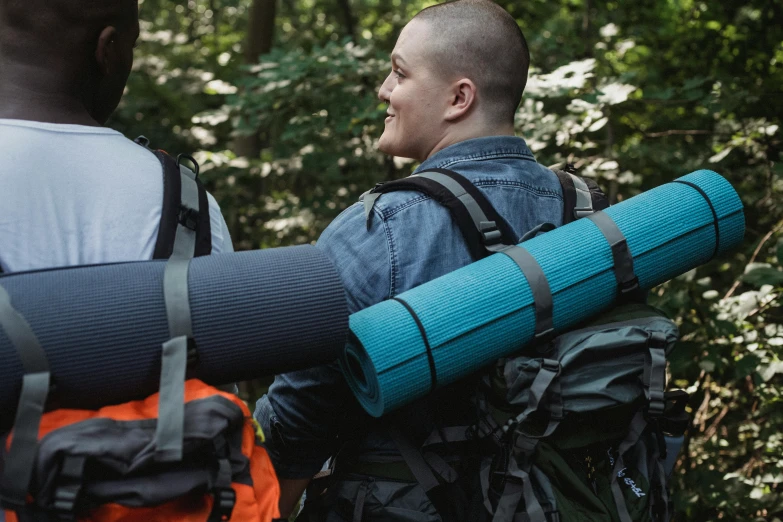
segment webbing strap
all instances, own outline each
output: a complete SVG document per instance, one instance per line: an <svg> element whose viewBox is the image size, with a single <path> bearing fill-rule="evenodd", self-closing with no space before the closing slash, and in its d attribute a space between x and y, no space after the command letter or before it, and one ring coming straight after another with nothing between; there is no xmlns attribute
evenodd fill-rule
<svg viewBox="0 0 783 522"><path fill-rule="evenodd" d="M181 336L192 337L191 309L189 303L188 275L190 259L172 259L167 262L164 273L164 294L170 337L173 338Z"/></svg>
<svg viewBox="0 0 783 522"><path fill-rule="evenodd" d="M613 259L613 268L615 277L621 296L629 296L639 291L638 279L635 273L633 259L627 244L627 240L612 218L602 211L598 211L586 217L591 220L599 229L611 247Z"/></svg>
<svg viewBox="0 0 783 522"><path fill-rule="evenodd" d="M666 404L665 397L666 375L666 356L665 351L666 339L663 333L659 332L651 332L648 341L648 349L645 353L645 363L643 377L643 382L649 406L648 413L652 416L656 417L663 414Z"/></svg>
<svg viewBox="0 0 783 522"><path fill-rule="evenodd" d="M167 262L164 274L164 295L171 339L163 343L159 395L158 418L155 439L155 460L164 462L179 461L182 457L182 451L184 420L184 383L187 364L188 339L192 336L192 326L187 282L190 259L172 259Z"/></svg>
<svg viewBox="0 0 783 522"><path fill-rule="evenodd" d="M715 247L712 254L711 259L716 256L720 248L720 233L718 215L710 199L701 187L691 182L680 180L674 180L673 183L677 183L689 186L697 191L705 200L709 207L713 217L713 224L715 232Z"/></svg>
<svg viewBox="0 0 783 522"><path fill-rule="evenodd" d="M582 178L571 173L567 173L571 178L573 182L576 196L576 204L573 212L575 220L590 215L594 212L592 201L592 197L588 186Z"/></svg>
<svg viewBox="0 0 783 522"><path fill-rule="evenodd" d="M633 522L619 484L620 473L624 473L625 468L623 460L623 455L638 442L647 425L643 412L637 412L629 426L629 432L618 448L618 456L612 471L611 488L620 519L620 522Z"/></svg>
<svg viewBox="0 0 783 522"><path fill-rule="evenodd" d="M363 522L364 510L365 502L369 487L369 481L366 480L361 483L358 491L353 513L352 522Z"/></svg>
<svg viewBox="0 0 783 522"><path fill-rule="evenodd" d="M398 302L404 306L414 320L418 328L425 347L427 357L430 371L431 383L431 393L437 388L437 371L433 355L425 329L418 316L411 306L404 300L398 297L392 297L391 299Z"/></svg>
<svg viewBox="0 0 783 522"><path fill-rule="evenodd" d="M213 495L213 506L207 522L224 522L230 520L236 501L236 493L231 486L232 474L231 464L229 458L220 458L218 461L219 466L218 473L212 493Z"/></svg>
<svg viewBox="0 0 783 522"><path fill-rule="evenodd" d="M198 188L194 173L184 166L180 165L181 192L179 218L176 230L171 259L188 259L194 256L196 245L199 212L201 212Z"/></svg>
<svg viewBox="0 0 783 522"><path fill-rule="evenodd" d="M441 456L434 452L424 452L422 456L431 469L447 483L454 483L458 478L458 474Z"/></svg>
<svg viewBox="0 0 783 522"><path fill-rule="evenodd" d="M387 431L396 445L401 455L420 486L424 489L425 493L429 492L440 485L435 475L424 459L420 451L412 445L410 441L402 434L396 426L391 426Z"/></svg>
<svg viewBox="0 0 783 522"><path fill-rule="evenodd" d="M536 323L534 337L540 343L544 343L553 332L553 306L551 290L546 276L535 258L524 248L514 245L510 245L498 250L513 260L521 270L531 290L534 302Z"/></svg>
<svg viewBox="0 0 783 522"><path fill-rule="evenodd" d="M84 473L84 469L86 462L86 456L66 454L63 459L55 490L53 507L58 513L62 520L75 520L74 511L83 485Z"/></svg>
<svg viewBox="0 0 783 522"><path fill-rule="evenodd" d="M0 325L19 354L25 371L18 405L14 423L13 437L8 455L5 460L3 476L0 485L0 501L6 506L19 509L24 507L38 449L38 433L49 390L50 372L45 353L27 321L12 307L10 294L0 285Z"/></svg>
<svg viewBox="0 0 783 522"><path fill-rule="evenodd" d="M524 499L525 512L530 522L547 522L546 516L534 492L528 471L521 469L513 457L509 463L508 475L518 480L507 480L493 516L492 522L512 522L515 518L515 514L520 501Z"/></svg>

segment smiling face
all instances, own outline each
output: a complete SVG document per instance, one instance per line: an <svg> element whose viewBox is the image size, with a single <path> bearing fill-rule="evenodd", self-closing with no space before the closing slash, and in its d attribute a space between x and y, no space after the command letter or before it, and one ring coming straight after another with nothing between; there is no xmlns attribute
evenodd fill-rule
<svg viewBox="0 0 783 522"><path fill-rule="evenodd" d="M377 97L388 104L384 133L380 138L378 148L386 154L415 159L421 161L427 158L443 137L447 126L445 117L450 105L450 83L437 73L431 61L427 46L430 31L429 24L414 19L402 31L392 54L392 70L381 86Z"/></svg>

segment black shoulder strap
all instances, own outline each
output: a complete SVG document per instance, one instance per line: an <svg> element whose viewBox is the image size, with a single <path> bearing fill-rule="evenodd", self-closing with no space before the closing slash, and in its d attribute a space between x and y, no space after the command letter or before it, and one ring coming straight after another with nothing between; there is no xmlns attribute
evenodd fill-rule
<svg viewBox="0 0 783 522"><path fill-rule="evenodd" d="M166 259L176 254L180 257L196 257L210 254L212 249L211 238L211 227L207 194L197 175L163 151L153 151L161 163L163 174L163 205L159 232L154 252L153 259Z"/></svg>
<svg viewBox="0 0 783 522"><path fill-rule="evenodd" d="M594 180L577 176L572 165L568 164L564 170L552 170L557 176L563 190L563 226L575 220L589 215L596 211L608 208L609 204L607 197Z"/></svg>
<svg viewBox="0 0 783 522"><path fill-rule="evenodd" d="M460 229L473 259L480 259L492 253L488 247L500 244L516 244L517 240L511 227L498 213L482 193L467 179L455 172L447 169L430 169L406 178L380 184L363 196L365 203L365 210L369 226L372 215L372 206L379 195L388 192L403 190L411 190L424 193L447 208Z"/></svg>

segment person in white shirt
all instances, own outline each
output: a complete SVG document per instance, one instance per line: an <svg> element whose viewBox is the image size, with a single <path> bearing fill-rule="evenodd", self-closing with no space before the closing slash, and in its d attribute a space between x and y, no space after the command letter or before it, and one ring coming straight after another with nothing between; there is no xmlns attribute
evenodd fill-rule
<svg viewBox="0 0 783 522"><path fill-rule="evenodd" d="M103 126L120 101L133 61L133 48L139 35L138 0L0 0L0 270L10 272L53 267L151 259L157 242L163 206L163 178L161 162L147 149ZM230 236L216 200L208 196L213 253L233 251Z"/></svg>

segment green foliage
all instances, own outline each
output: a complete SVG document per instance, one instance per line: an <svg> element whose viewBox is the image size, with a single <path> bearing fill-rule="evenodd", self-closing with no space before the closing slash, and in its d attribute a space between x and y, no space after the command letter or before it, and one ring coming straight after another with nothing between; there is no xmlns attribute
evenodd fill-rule
<svg viewBox="0 0 783 522"><path fill-rule="evenodd" d="M671 362L671 383L691 392L692 425L675 479L676 520L774 520L783 518L783 409L780 404L783 375L783 212L783 164L780 123L783 112L783 6L779 1L709 2L698 0L535 0L516 2L499 0L518 20L529 41L534 68L516 126L544 165L572 161L601 182L615 202L700 168L712 168L726 176L740 193L746 208L747 240L742 248L655 289L651 300L679 322L683 339ZM175 152L196 150L208 185L221 204L237 248L259 248L313 241L336 214L378 181L403 176L413 168L413 163L384 157L375 150L385 109L376 98L377 87L388 71L388 54L400 29L411 15L432 2L391 0L296 0L278 5L275 50L250 67L241 65L250 0L143 0L143 28L134 76L112 125L129 135L146 134L156 146ZM237 155L238 144L248 134L260 144L259 155Z"/></svg>

